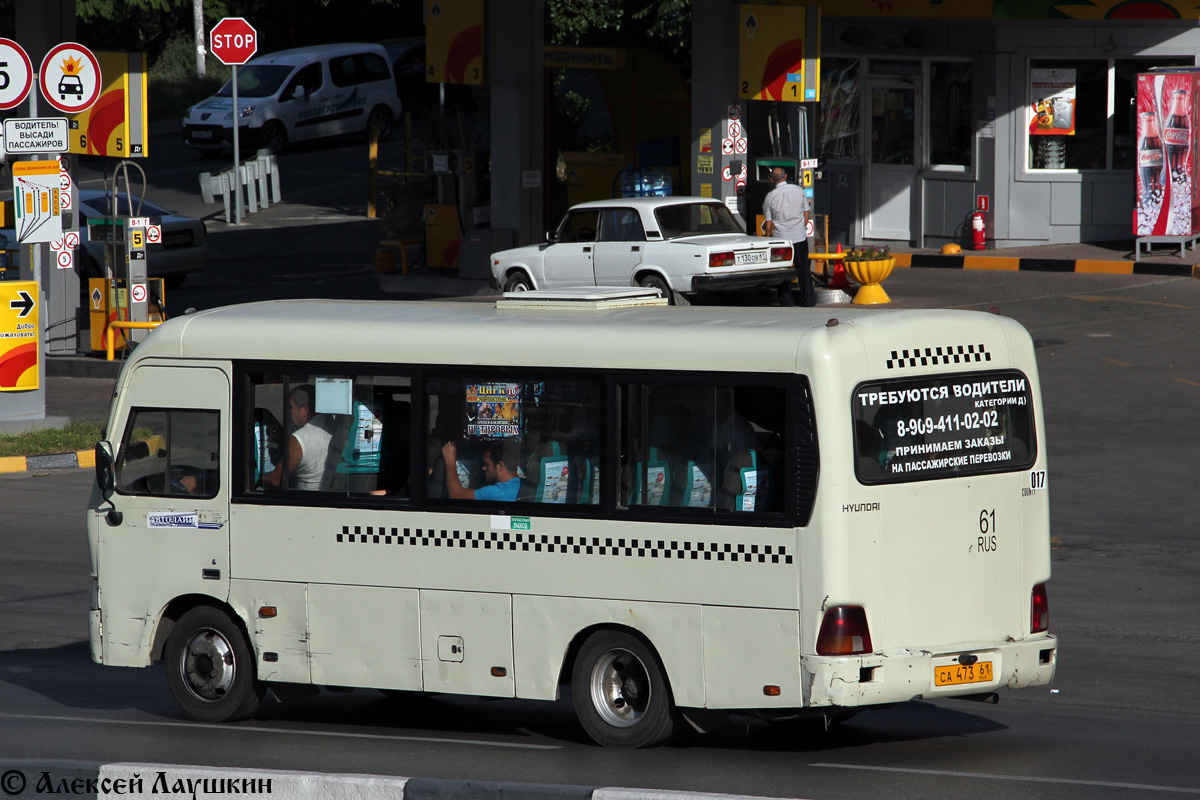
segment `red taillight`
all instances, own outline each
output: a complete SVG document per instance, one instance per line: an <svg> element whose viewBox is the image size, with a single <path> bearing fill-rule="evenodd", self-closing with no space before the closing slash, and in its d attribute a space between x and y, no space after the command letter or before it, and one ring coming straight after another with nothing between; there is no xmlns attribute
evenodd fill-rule
<svg viewBox="0 0 1200 800"><path fill-rule="evenodd" d="M734 264L734 252L723 252L710 254L710 267L716 267L729 266Z"/></svg>
<svg viewBox="0 0 1200 800"><path fill-rule="evenodd" d="M816 650L819 655L840 656L870 653L873 649L864 608L856 606L834 607L826 611L817 642Z"/></svg>
<svg viewBox="0 0 1200 800"><path fill-rule="evenodd" d="M791 261L793 257L793 252L791 247L775 247L771 249L771 262L784 261Z"/></svg>
<svg viewBox="0 0 1200 800"><path fill-rule="evenodd" d="M1031 625L1030 632L1035 633L1047 631L1049 627L1049 608L1046 584L1036 584L1032 591L1031 610Z"/></svg>

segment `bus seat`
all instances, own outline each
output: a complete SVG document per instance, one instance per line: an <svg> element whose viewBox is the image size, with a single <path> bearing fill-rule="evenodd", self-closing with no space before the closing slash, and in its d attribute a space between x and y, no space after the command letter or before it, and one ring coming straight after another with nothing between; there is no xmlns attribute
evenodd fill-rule
<svg viewBox="0 0 1200 800"><path fill-rule="evenodd" d="M384 448L384 423L381 410L356 401L353 405L353 413L350 420L350 430L344 435L344 443L341 449L341 459L335 468L338 474L378 474L383 456Z"/></svg>
<svg viewBox="0 0 1200 800"><path fill-rule="evenodd" d="M647 463L635 462L631 467L631 472L626 475L623 484L628 487L627 501L629 505L670 505L671 470L669 458L665 452L659 448L651 447L648 451Z"/></svg>
<svg viewBox="0 0 1200 800"><path fill-rule="evenodd" d="M599 505L599 459L593 456L577 456L570 460L570 472L568 484L568 494L570 502L586 505Z"/></svg>
<svg viewBox="0 0 1200 800"><path fill-rule="evenodd" d="M763 457L754 450L744 450L734 454L725 470L717 501L717 507L739 511L764 511L768 502L769 470Z"/></svg>
<svg viewBox="0 0 1200 800"><path fill-rule="evenodd" d="M674 471L674 482L672 488L672 505L683 507L713 507L713 486L709 475L702 466L689 459L681 459Z"/></svg>
<svg viewBox="0 0 1200 800"><path fill-rule="evenodd" d="M568 488L570 476L570 460L562 445L555 441L549 441L535 447L528 459L519 499L526 499L541 503L568 503Z"/></svg>

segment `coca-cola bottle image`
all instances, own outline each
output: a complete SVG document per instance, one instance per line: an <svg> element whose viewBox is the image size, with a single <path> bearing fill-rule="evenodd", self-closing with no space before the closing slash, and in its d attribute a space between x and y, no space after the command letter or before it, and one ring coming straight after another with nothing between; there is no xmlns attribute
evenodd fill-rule
<svg viewBox="0 0 1200 800"><path fill-rule="evenodd" d="M1186 172L1190 136L1188 114L1188 91L1184 89L1174 89L1170 114L1166 122L1162 137L1165 145L1167 159L1172 175L1182 174Z"/></svg>
<svg viewBox="0 0 1200 800"><path fill-rule="evenodd" d="M1140 172L1142 197L1148 199L1155 197L1161 193L1165 181L1163 175L1164 157L1155 114L1151 112L1142 112L1140 129L1141 139L1138 154L1138 164Z"/></svg>

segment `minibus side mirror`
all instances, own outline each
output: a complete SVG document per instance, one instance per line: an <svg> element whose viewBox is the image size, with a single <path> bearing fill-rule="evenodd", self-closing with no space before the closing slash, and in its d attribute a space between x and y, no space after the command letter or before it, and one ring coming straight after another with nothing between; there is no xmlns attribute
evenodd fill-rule
<svg viewBox="0 0 1200 800"><path fill-rule="evenodd" d="M558 239L557 230L548 230L546 233L546 242L550 244L557 243Z"/></svg>
<svg viewBox="0 0 1200 800"><path fill-rule="evenodd" d="M106 499L115 487L115 461L111 445L108 441L99 441L95 449L95 460L96 482L102 494Z"/></svg>
<svg viewBox="0 0 1200 800"><path fill-rule="evenodd" d="M297 85L293 93L293 99L299 100L303 99L306 93L304 87L301 85Z"/></svg>

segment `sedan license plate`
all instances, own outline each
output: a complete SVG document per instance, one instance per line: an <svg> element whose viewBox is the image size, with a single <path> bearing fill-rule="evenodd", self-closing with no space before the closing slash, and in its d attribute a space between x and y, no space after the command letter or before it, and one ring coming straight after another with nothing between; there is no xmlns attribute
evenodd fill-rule
<svg viewBox="0 0 1200 800"><path fill-rule="evenodd" d="M971 665L954 664L934 667L935 686L940 687L966 684L991 682L993 678L993 663L989 661L979 661Z"/></svg>
<svg viewBox="0 0 1200 800"><path fill-rule="evenodd" d="M735 253L734 262L738 265L767 263L769 257L767 251L763 250L751 251Z"/></svg>
<svg viewBox="0 0 1200 800"><path fill-rule="evenodd" d="M192 137L196 139L211 139L213 135L211 131L201 130L197 130L192 132Z"/></svg>

